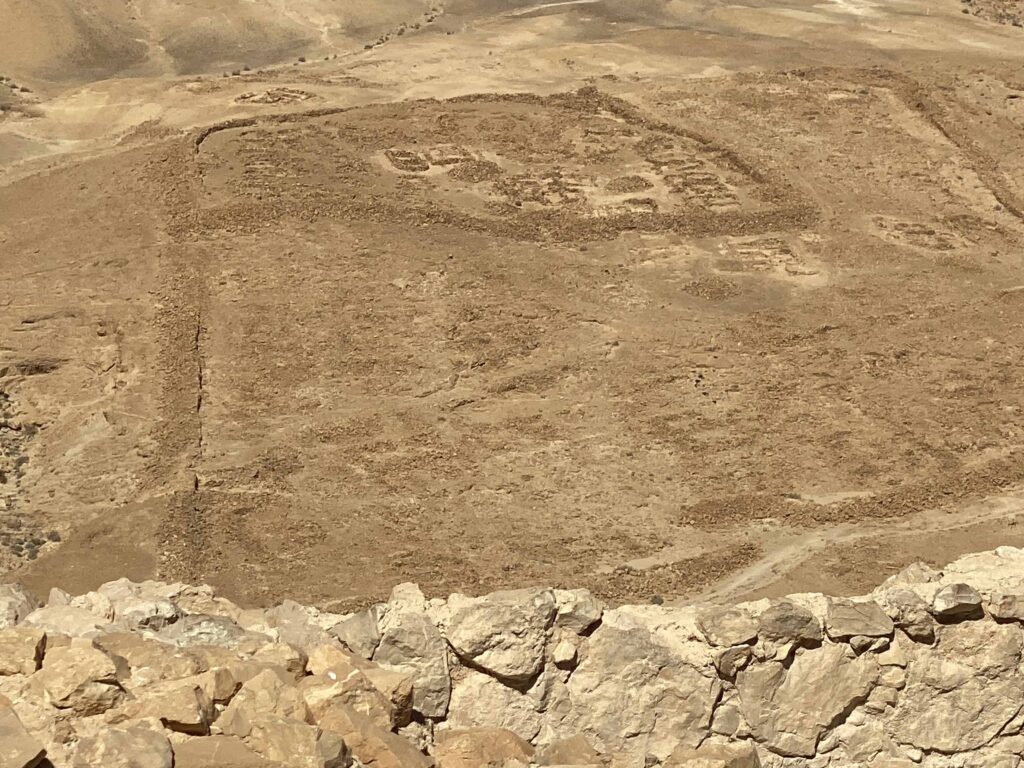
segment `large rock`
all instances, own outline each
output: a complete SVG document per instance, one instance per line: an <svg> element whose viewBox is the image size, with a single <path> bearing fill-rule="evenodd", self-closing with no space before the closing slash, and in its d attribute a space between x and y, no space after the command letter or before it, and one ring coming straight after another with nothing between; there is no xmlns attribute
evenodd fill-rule
<svg viewBox="0 0 1024 768"><path fill-rule="evenodd" d="M285 768L285 764L268 760L255 752L240 739L221 735L193 738L174 745L174 768Z"/></svg>
<svg viewBox="0 0 1024 768"><path fill-rule="evenodd" d="M6 700L0 697L0 765L4 768L34 768L41 765L46 755L46 751L41 743L29 734L15 712Z"/></svg>
<svg viewBox="0 0 1024 768"><path fill-rule="evenodd" d="M113 632L95 637L95 645L116 660L123 659L130 671L130 686L141 687L161 680L176 679L197 675L203 670L203 666L198 658L189 653L180 651L154 639L145 637L133 632Z"/></svg>
<svg viewBox="0 0 1024 768"><path fill-rule="evenodd" d="M144 724L135 724L127 727L105 727L94 736L87 736L78 741L71 768L166 768L173 768L174 759L170 743L164 734Z"/></svg>
<svg viewBox="0 0 1024 768"><path fill-rule="evenodd" d="M350 708L341 705L330 709L319 722L320 727L327 731L337 734L342 738L355 758L366 768L430 768L435 762L421 752L409 741L377 725Z"/></svg>
<svg viewBox="0 0 1024 768"><path fill-rule="evenodd" d="M997 620L1024 622L1024 595L997 593L990 594L988 606L990 614Z"/></svg>
<svg viewBox="0 0 1024 768"><path fill-rule="evenodd" d="M437 733L433 754L438 768L509 768L510 763L525 767L530 765L534 750L528 743L509 731L498 728L447 729Z"/></svg>
<svg viewBox="0 0 1024 768"><path fill-rule="evenodd" d="M230 619L222 616L189 615L160 630L157 636L162 640L180 647L203 646L213 646L231 649L247 647L255 648L268 642L269 638L263 634L247 631Z"/></svg>
<svg viewBox="0 0 1024 768"><path fill-rule="evenodd" d="M287 600L279 605L264 612L264 616L267 626L277 630L279 640L299 649L308 654L319 646L335 644L337 640L319 625L315 609L308 608L292 600Z"/></svg>
<svg viewBox="0 0 1024 768"><path fill-rule="evenodd" d="M306 699L290 677L282 670L267 669L245 682L225 710L217 720L216 729L221 734L243 738L250 737L254 723L260 718L269 715L309 723L313 721Z"/></svg>
<svg viewBox="0 0 1024 768"><path fill-rule="evenodd" d="M783 599L774 603L761 612L758 621L758 634L767 640L784 643L819 643L823 637L821 624L811 611L787 599Z"/></svg>
<svg viewBox="0 0 1024 768"><path fill-rule="evenodd" d="M79 645L54 648L47 653L40 673L42 684L47 699L55 708L72 710L78 717L100 714L115 706L125 695L118 682L116 668L112 659L97 648Z"/></svg>
<svg viewBox="0 0 1024 768"><path fill-rule="evenodd" d="M338 647L321 646L312 653L309 662L309 670L312 674L300 681L300 686L314 714L319 715L324 708L335 703L345 704L377 724L390 729L401 727L409 723L412 717L413 697L413 679L411 675L397 670L381 668Z"/></svg>
<svg viewBox="0 0 1024 768"><path fill-rule="evenodd" d="M425 611L426 604L422 594L415 586L406 584L396 587L381 619L381 639L373 656L374 663L407 672L413 679L413 706L416 711L428 718L443 718L447 713L451 690L447 656L448 649L444 639Z"/></svg>
<svg viewBox="0 0 1024 768"><path fill-rule="evenodd" d="M180 733L194 735L206 735L214 718L214 703L200 680L195 677L182 680L161 681L132 691L135 698L124 708L133 718L153 718L160 721L166 729Z"/></svg>
<svg viewBox="0 0 1024 768"><path fill-rule="evenodd" d="M751 743L725 745L706 743L695 749L683 747L676 750L663 765L663 768L761 768L761 763L756 750Z"/></svg>
<svg viewBox="0 0 1024 768"><path fill-rule="evenodd" d="M42 663L46 646L46 633L38 628L27 627L0 629L0 676L13 675L30 675L37 671Z"/></svg>
<svg viewBox="0 0 1024 768"><path fill-rule="evenodd" d="M92 637L113 630L109 620L83 607L68 605L56 605L38 608L27 615L21 623L22 625L39 628L52 635L64 635L74 637Z"/></svg>
<svg viewBox="0 0 1024 768"><path fill-rule="evenodd" d="M893 717L887 727L896 740L924 750L944 753L967 752L988 744L1024 707L1024 678L1019 671L1022 651L1022 635L1018 626L977 621L945 626L939 645L929 652L916 654L908 666L905 688L900 694Z"/></svg>
<svg viewBox="0 0 1024 768"><path fill-rule="evenodd" d="M552 590L556 604L555 627L573 632L579 635L583 634L595 627L602 617L605 605L588 590L584 589L565 590L561 589Z"/></svg>
<svg viewBox="0 0 1024 768"><path fill-rule="evenodd" d="M872 638L877 637L890 637L894 629L894 623L878 604L872 601L837 600L829 601L826 619L826 632L832 640L847 640L856 636Z"/></svg>
<svg viewBox="0 0 1024 768"><path fill-rule="evenodd" d="M894 621L895 626L902 630L907 636L918 642L930 644L934 642L936 623L930 612L929 607L923 598L911 589L903 588L896 588L882 594L881 599L888 613Z"/></svg>
<svg viewBox="0 0 1024 768"><path fill-rule="evenodd" d="M132 628L144 628L156 630L176 621L181 617L183 611L169 598L181 588L152 581L137 583L123 578L103 585L96 591L109 601L113 614L114 621Z"/></svg>
<svg viewBox="0 0 1024 768"><path fill-rule="evenodd" d="M540 731L545 719L537 710L538 703L534 698L504 684L498 680L482 673L469 671L455 684L452 695L450 713L447 724L454 728L464 729L491 726L509 730L525 740L532 741Z"/></svg>
<svg viewBox="0 0 1024 768"><path fill-rule="evenodd" d="M537 676L544 663L544 654L549 632L556 613L555 597L550 590L526 589L494 593L482 598L468 598L457 594L450 597L447 604L450 614L446 629L446 637L454 652L466 663L505 680L524 681Z"/></svg>
<svg viewBox="0 0 1024 768"><path fill-rule="evenodd" d="M736 684L740 699L740 709L755 738L777 754L798 757L814 757L820 736L844 713L858 703L866 700L878 678L878 663L871 654L853 658L853 652L841 645L825 645L817 649L798 652L789 668L780 663L770 662L751 666L739 673Z"/></svg>
<svg viewBox="0 0 1024 768"><path fill-rule="evenodd" d="M758 624L750 614L744 610L737 608L712 607L701 610L697 615L697 624L704 636L711 645L725 647L752 644L756 642L758 634Z"/></svg>
<svg viewBox="0 0 1024 768"><path fill-rule="evenodd" d="M706 732L722 686L713 665L711 649L702 642L675 643L680 630L669 612L653 607L622 608L606 613L602 624L589 639L587 653L567 683L573 710L564 718L574 731L581 732L602 752L620 751L643 756L651 754L664 760L679 743L695 748Z"/></svg>
<svg viewBox="0 0 1024 768"><path fill-rule="evenodd" d="M0 584L0 629L10 628L16 625L39 607L38 601L20 584L12 583Z"/></svg>
<svg viewBox="0 0 1024 768"><path fill-rule="evenodd" d="M353 653L365 659L371 659L381 640L381 634L378 624L378 620L381 610L375 607L343 618L328 631Z"/></svg>
<svg viewBox="0 0 1024 768"><path fill-rule="evenodd" d="M937 592L932 602L932 613L941 620L960 620L983 617L982 597L973 587L962 583L954 583L944 587Z"/></svg>
<svg viewBox="0 0 1024 768"><path fill-rule="evenodd" d="M245 740L247 745L266 759L283 763L290 768L347 768L350 762L350 754L342 738L334 733L296 720L269 715L262 715L252 721L250 734Z"/></svg>
<svg viewBox="0 0 1024 768"><path fill-rule="evenodd" d="M539 766L582 766L597 765L601 763L601 756L581 733L576 735L554 742L539 750L534 759Z"/></svg>

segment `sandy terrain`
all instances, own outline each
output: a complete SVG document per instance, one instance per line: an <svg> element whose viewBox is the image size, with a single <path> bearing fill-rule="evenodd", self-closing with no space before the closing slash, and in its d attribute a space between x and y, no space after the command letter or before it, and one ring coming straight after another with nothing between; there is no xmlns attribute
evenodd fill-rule
<svg viewBox="0 0 1024 768"><path fill-rule="evenodd" d="M288 2L138 3L0 0L0 187L0 569L38 589L59 584L79 593L117 575L212 582L242 602L265 603L287 596L337 609L381 598L399 581L414 580L435 593L537 583L588 586L614 601L774 594L801 589L858 594L913 559L943 563L964 552L1024 542L1024 388L1019 373L1024 330L1024 35L1018 2L940 1L709 4L677 0L403 3Z"/></svg>

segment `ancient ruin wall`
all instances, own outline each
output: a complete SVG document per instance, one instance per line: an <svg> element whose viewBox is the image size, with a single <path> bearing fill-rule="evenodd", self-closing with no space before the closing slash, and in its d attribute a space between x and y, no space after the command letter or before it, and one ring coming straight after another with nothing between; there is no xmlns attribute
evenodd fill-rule
<svg viewBox="0 0 1024 768"><path fill-rule="evenodd" d="M401 585L387 603L353 615L334 615L289 602L268 610L244 610L205 587L119 581L77 598L55 590L44 607L15 586L0 587L0 765L134 766L212 768L216 765L478 768L482 766L579 765L637 768L649 766L831 766L1016 768L1024 751L1024 628L1024 550L1003 548L962 558L941 571L913 565L863 598L836 599L813 593L732 606L604 606L585 590L534 589L427 600L414 585Z"/></svg>

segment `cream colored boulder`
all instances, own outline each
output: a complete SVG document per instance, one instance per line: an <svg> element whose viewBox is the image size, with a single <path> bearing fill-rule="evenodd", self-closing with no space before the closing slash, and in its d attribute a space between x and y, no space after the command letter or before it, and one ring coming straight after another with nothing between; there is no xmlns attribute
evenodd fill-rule
<svg viewBox="0 0 1024 768"><path fill-rule="evenodd" d="M332 732L292 719L269 715L261 715L251 721L251 731L244 741L251 749L266 759L283 763L290 768L347 768L350 762L350 754L342 738Z"/></svg>
<svg viewBox="0 0 1024 768"><path fill-rule="evenodd" d="M0 696L0 765L4 768L35 768L41 764L45 758L46 751L41 743L27 731L19 718L6 699Z"/></svg>
<svg viewBox="0 0 1024 768"><path fill-rule="evenodd" d="M100 714L112 708L124 697L124 692L118 682L115 664L110 657L95 647L82 645L53 648L46 654L40 675L47 701L56 708L70 710L79 717Z"/></svg>
<svg viewBox="0 0 1024 768"><path fill-rule="evenodd" d="M82 738L77 743L72 762L72 768L166 768L172 768L174 760L170 742L164 734L146 724L135 724L124 727L108 726L98 731L96 735Z"/></svg>
<svg viewBox="0 0 1024 768"><path fill-rule="evenodd" d="M511 766L530 766L534 751L529 743L507 730L483 727L483 728L442 730L437 733L433 754L437 768L511 768Z"/></svg>
<svg viewBox="0 0 1024 768"><path fill-rule="evenodd" d="M250 735L254 722L261 717L271 715L304 723L312 723L312 717L305 698L288 674L282 670L267 669L245 682L216 722L216 731L221 734L245 738Z"/></svg>
<svg viewBox="0 0 1024 768"><path fill-rule="evenodd" d="M173 745L174 768L286 768L286 764L269 760L259 755L238 738L220 735L192 738Z"/></svg>
<svg viewBox="0 0 1024 768"><path fill-rule="evenodd" d="M456 654L468 664L500 678L512 681L524 681L535 677L543 667L546 643L556 612L555 598L550 590L527 589L498 592L477 599L455 594L448 599L449 618L445 630L446 638Z"/></svg>
<svg viewBox="0 0 1024 768"><path fill-rule="evenodd" d="M14 583L0 584L0 629L14 627L39 607L39 603L22 585Z"/></svg>
<svg viewBox="0 0 1024 768"><path fill-rule="evenodd" d="M739 694L740 710L756 740L777 754L792 757L813 757L816 753L818 740L836 718L867 698L878 679L880 667L872 654L856 657L847 646L828 644L817 649L798 652L789 668L778 662L768 662L749 666L737 675L736 688Z"/></svg>
<svg viewBox="0 0 1024 768"><path fill-rule="evenodd" d="M436 626L426 613L426 600L415 585L404 584L396 586L380 620L381 638L372 660L379 665L407 673L413 677L413 706L416 711L427 717L442 718L447 712L451 689L447 658L448 646Z"/></svg>
<svg viewBox="0 0 1024 768"><path fill-rule="evenodd" d="M408 740L381 727L343 704L329 708L318 723L321 728L336 734L342 738L354 757L366 768L430 768L434 763L433 759L422 753Z"/></svg>
<svg viewBox="0 0 1024 768"><path fill-rule="evenodd" d="M42 663L46 646L46 633L41 629L30 627L14 627L0 630L0 676L15 675L31 675L39 669Z"/></svg>

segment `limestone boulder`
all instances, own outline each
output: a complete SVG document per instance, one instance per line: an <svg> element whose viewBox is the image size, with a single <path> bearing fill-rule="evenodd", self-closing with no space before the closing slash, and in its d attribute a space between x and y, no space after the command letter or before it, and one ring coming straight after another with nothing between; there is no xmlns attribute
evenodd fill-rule
<svg viewBox="0 0 1024 768"><path fill-rule="evenodd" d="M159 582L149 581L138 583L123 578L116 581L108 582L99 587L96 592L108 601L114 622L132 628L144 628L156 630L176 621L181 617L182 611L170 597L180 592L180 586L163 584Z"/></svg>
<svg viewBox="0 0 1024 768"><path fill-rule="evenodd" d="M39 669L42 663L46 646L46 633L38 628L28 627L13 627L0 630L0 676L15 675L31 675Z"/></svg>
<svg viewBox="0 0 1024 768"><path fill-rule="evenodd" d="M72 761L72 768L147 768L173 768L174 760L170 742L163 733L145 724L136 724L125 727L108 726L98 731L96 735L82 738L77 743Z"/></svg>
<svg viewBox="0 0 1024 768"><path fill-rule="evenodd" d="M279 605L264 612L267 625L277 631L279 641L286 643L308 654L318 647L338 643L336 639L319 625L317 611L291 600L287 600Z"/></svg>
<svg viewBox="0 0 1024 768"><path fill-rule="evenodd" d="M422 753L408 740L379 726L350 708L343 706L336 706L327 711L319 723L320 727L340 736L359 763L367 768L431 768L434 763L433 759Z"/></svg>
<svg viewBox="0 0 1024 768"><path fill-rule="evenodd" d="M290 768L347 768L351 761L349 751L342 738L336 734L297 720L270 715L262 715L252 720L250 733L245 739L245 744L265 759L282 763Z"/></svg>
<svg viewBox="0 0 1024 768"><path fill-rule="evenodd" d="M900 693L893 716L887 727L895 740L928 751L947 753L972 751L988 743L1024 708L1024 678L1019 671L1022 655L1022 634L1017 624L999 624L989 621L977 621L945 626L939 643L927 653L917 653L911 659L906 672L906 687Z"/></svg>
<svg viewBox="0 0 1024 768"><path fill-rule="evenodd" d="M413 698L413 678L410 674L393 669L386 669L359 657L337 646L320 646L314 650L309 659L308 668L313 677L302 681L310 690L337 691L331 697L346 692L350 706L375 720L383 720L392 728L402 727L412 720Z"/></svg>
<svg viewBox="0 0 1024 768"><path fill-rule="evenodd" d="M480 598L469 598L459 595L452 595L447 602L450 615L445 632L448 641L457 656L468 664L508 681L524 681L535 677L543 666L548 635L556 614L555 595L549 590L527 589L499 592Z"/></svg>
<svg viewBox="0 0 1024 768"><path fill-rule="evenodd" d="M469 671L453 687L449 718L447 722L452 728L469 729L490 726L506 729L527 741L533 740L541 730L545 718L538 712L538 702L534 698L483 673Z"/></svg>
<svg viewBox="0 0 1024 768"><path fill-rule="evenodd" d="M7 701L0 696L0 766L7 768L35 768L43 763L46 756L46 751L42 744L28 732L15 712Z"/></svg>
<svg viewBox="0 0 1024 768"><path fill-rule="evenodd" d="M621 752L642 757L649 753L664 760L679 743L695 748L707 729L722 686L713 665L711 651L704 643L672 644L681 631L663 610L622 609L606 613L603 622L588 640L587 652L566 685L572 707L565 720L575 731L584 734L601 752ZM667 621L662 631L658 622Z"/></svg>
<svg viewBox="0 0 1024 768"><path fill-rule="evenodd" d="M22 585L14 583L0 584L0 629L14 627L39 607L39 602Z"/></svg>
<svg viewBox="0 0 1024 768"><path fill-rule="evenodd" d="M62 635L74 637L93 637L113 629L109 620L83 607L70 605L57 605L38 608L27 615L22 621L23 625L41 629L51 635Z"/></svg>
<svg viewBox="0 0 1024 768"><path fill-rule="evenodd" d="M378 621L381 611L378 606L367 610L344 617L330 629L329 633L351 652L365 659L371 659L381 640L381 635Z"/></svg>
<svg viewBox="0 0 1024 768"><path fill-rule="evenodd" d="M220 735L192 738L173 745L174 768L287 768L285 763L270 761L259 755L238 738Z"/></svg>
<svg viewBox="0 0 1024 768"><path fill-rule="evenodd" d="M709 607L697 612L697 625L710 645L725 647L754 644L757 640L758 634L758 622L746 611L740 608Z"/></svg>
<svg viewBox="0 0 1024 768"><path fill-rule="evenodd" d="M977 619L983 617L982 598L978 591L969 585L962 583L953 583L945 586L937 592L932 602L932 613L941 620L956 620Z"/></svg>
<svg viewBox="0 0 1024 768"><path fill-rule="evenodd" d="M178 679L196 675L203 671L203 665L198 658L189 653L180 651L164 643L133 632L121 632L106 633L95 638L95 644L116 661L122 658L129 671L129 680L124 684L136 687L140 687L162 680Z"/></svg>
<svg viewBox="0 0 1024 768"><path fill-rule="evenodd" d="M803 643L810 644L819 643L822 639L822 627L816 616L810 610L787 599L782 599L773 603L761 613L758 619L757 633L767 640L778 643Z"/></svg>
<svg viewBox="0 0 1024 768"><path fill-rule="evenodd" d="M167 730L190 735L207 735L215 714L214 704L201 681L195 677L179 680L161 681L145 687L131 690L135 698L124 707L126 715L136 719L151 718L159 721Z"/></svg>
<svg viewBox="0 0 1024 768"><path fill-rule="evenodd" d="M530 744L511 732L498 728L474 728L472 729L454 729L439 731L436 735L433 755L438 768L510 768L514 765L530 766L534 751Z"/></svg>
<svg viewBox="0 0 1024 768"><path fill-rule="evenodd" d="M556 741L539 750L534 759L539 766L584 766L600 764L602 758L582 733L570 737Z"/></svg>
<svg viewBox="0 0 1024 768"><path fill-rule="evenodd" d="M379 665L409 674L413 680L413 708L425 717L442 718L447 713L451 690L448 662L448 646L437 627L426 613L426 601L415 585L398 585L380 619L381 638L372 660Z"/></svg>
<svg viewBox="0 0 1024 768"><path fill-rule="evenodd" d="M76 645L54 648L47 652L40 675L47 701L56 708L69 710L79 716L86 716L100 714L112 708L124 698L124 692L118 682L116 665L109 656L93 646Z"/></svg>
<svg viewBox="0 0 1024 768"><path fill-rule="evenodd" d="M900 629L909 637L917 642L931 644L935 638L936 623L930 612L929 606L922 597L912 590L904 588L896 588L881 594L879 598L887 613L893 620L896 627Z"/></svg>
<svg viewBox="0 0 1024 768"><path fill-rule="evenodd" d="M272 716L304 723L312 723L313 719L305 697L288 674L282 670L267 669L245 682L216 722L216 730L221 734L245 739L251 734L254 721L265 716Z"/></svg>
<svg viewBox="0 0 1024 768"><path fill-rule="evenodd" d="M1024 622L1024 595L1008 594L997 592L990 595L988 603L988 610L995 619L1001 621L1011 621Z"/></svg>
<svg viewBox="0 0 1024 768"><path fill-rule="evenodd" d="M565 590L561 589L552 590L556 606L556 613L553 626L581 635L595 627L601 619L605 608L604 604L588 590L584 589Z"/></svg>
<svg viewBox="0 0 1024 768"><path fill-rule="evenodd" d="M762 768L755 746L751 743L729 744L706 743L695 749L681 747L674 751L667 761L663 763L663 768Z"/></svg>
<svg viewBox="0 0 1024 768"><path fill-rule="evenodd" d="M834 640L848 640L856 635L870 638L891 636L894 629L894 622L875 601L857 601L837 599L829 601L825 624L828 637Z"/></svg>
<svg viewBox="0 0 1024 768"><path fill-rule="evenodd" d="M879 667L873 655L854 656L852 650L842 645L827 644L815 649L798 652L789 668L775 661L750 666L737 675L736 687L739 695L741 712L755 739L777 754L790 757L814 757L820 736L843 714L857 704L866 701L878 678Z"/></svg>
<svg viewBox="0 0 1024 768"><path fill-rule="evenodd" d="M212 646L235 650L248 648L254 649L267 643L269 638L263 634L247 631L230 619L222 616L196 615L188 615L160 630L156 636L161 640L179 647Z"/></svg>

